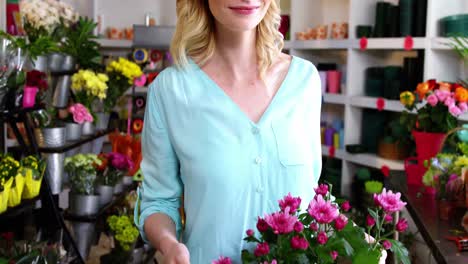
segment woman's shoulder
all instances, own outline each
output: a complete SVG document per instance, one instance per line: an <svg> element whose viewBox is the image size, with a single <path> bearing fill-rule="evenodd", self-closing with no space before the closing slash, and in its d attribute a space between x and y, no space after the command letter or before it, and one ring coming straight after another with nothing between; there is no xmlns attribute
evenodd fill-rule
<svg viewBox="0 0 468 264"><path fill-rule="evenodd" d="M178 94L182 92L187 83L189 82L193 85L196 79L192 77L195 73L196 69L189 64L182 68L178 67L174 65L168 67L161 71L151 84L149 86L150 91L154 94L164 94L173 96Z"/></svg>

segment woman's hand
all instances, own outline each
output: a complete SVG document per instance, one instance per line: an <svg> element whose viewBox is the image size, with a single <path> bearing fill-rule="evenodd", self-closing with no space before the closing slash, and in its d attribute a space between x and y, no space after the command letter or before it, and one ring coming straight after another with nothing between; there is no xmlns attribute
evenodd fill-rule
<svg viewBox="0 0 468 264"><path fill-rule="evenodd" d="M189 252L187 248L184 244L174 241L167 245L166 244L166 249L164 253L163 254L163 263L166 264L190 264L190 256Z"/></svg>

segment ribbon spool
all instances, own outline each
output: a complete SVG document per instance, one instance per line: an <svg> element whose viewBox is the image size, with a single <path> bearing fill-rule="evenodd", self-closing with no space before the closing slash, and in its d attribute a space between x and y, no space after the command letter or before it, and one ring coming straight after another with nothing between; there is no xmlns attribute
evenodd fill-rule
<svg viewBox="0 0 468 264"><path fill-rule="evenodd" d="M136 63L141 64L142 64L148 61L148 51L145 49L135 49L133 53L133 58Z"/></svg>
<svg viewBox="0 0 468 264"><path fill-rule="evenodd" d="M146 99L144 97L140 96L139 96L135 98L134 105L138 108L136 109L141 109L145 108L146 104Z"/></svg>
<svg viewBox="0 0 468 264"><path fill-rule="evenodd" d="M144 123L143 119L139 118L135 118L132 122L132 126L131 124L133 134L139 134L141 133L143 129Z"/></svg>
<svg viewBox="0 0 468 264"><path fill-rule="evenodd" d="M152 62L156 63L160 61L161 61L163 57L163 53L161 51L157 50L152 50L150 56L151 63Z"/></svg>

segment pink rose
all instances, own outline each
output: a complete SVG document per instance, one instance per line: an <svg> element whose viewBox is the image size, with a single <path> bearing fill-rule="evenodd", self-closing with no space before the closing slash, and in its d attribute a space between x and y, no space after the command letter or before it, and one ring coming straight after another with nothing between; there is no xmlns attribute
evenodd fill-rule
<svg viewBox="0 0 468 264"><path fill-rule="evenodd" d="M450 106L449 107L449 111L452 116L457 117L462 114L462 110L459 108L454 104Z"/></svg>
<svg viewBox="0 0 468 264"><path fill-rule="evenodd" d="M454 106L455 104L455 99L451 97L447 97L447 99L445 101L445 105L448 107Z"/></svg>
<svg viewBox="0 0 468 264"><path fill-rule="evenodd" d="M435 99L439 99L443 104L445 102L447 98L449 98L451 94L450 93L450 92L443 90L436 90L434 94L436 94L434 95L438 97Z"/></svg>
<svg viewBox="0 0 468 264"><path fill-rule="evenodd" d="M254 255L257 257L263 256L268 254L270 251L270 249L268 243L259 243L254 251Z"/></svg>
<svg viewBox="0 0 468 264"><path fill-rule="evenodd" d="M294 236L291 240L290 244L293 249L305 250L309 247L309 243L305 238L298 236Z"/></svg>
<svg viewBox="0 0 468 264"><path fill-rule="evenodd" d="M279 201L279 205L282 211L285 211L286 207L289 207L290 209L290 213L293 214L299 209L301 202L301 198L299 197L292 197L290 193L288 195L283 198L284 199Z"/></svg>
<svg viewBox="0 0 468 264"><path fill-rule="evenodd" d="M398 232L402 232L406 231L407 227L408 229L408 224L406 219L402 218L403 219L400 219L396 225L396 231Z"/></svg>
<svg viewBox="0 0 468 264"><path fill-rule="evenodd" d="M73 119L75 123L82 124L85 122L86 122L86 117L84 113L80 112L75 112L73 115Z"/></svg>
<svg viewBox="0 0 468 264"><path fill-rule="evenodd" d="M468 111L468 107L467 103L463 102L464 103L460 103L458 106L462 112L463 113L464 113Z"/></svg>
<svg viewBox="0 0 468 264"><path fill-rule="evenodd" d="M430 95L429 95L426 99L429 104L433 107L435 107L438 103L438 99L436 95L432 94Z"/></svg>
<svg viewBox="0 0 468 264"><path fill-rule="evenodd" d="M323 245L327 243L328 239L328 237L325 232L323 232L323 231L319 233L317 237L317 242L321 245Z"/></svg>

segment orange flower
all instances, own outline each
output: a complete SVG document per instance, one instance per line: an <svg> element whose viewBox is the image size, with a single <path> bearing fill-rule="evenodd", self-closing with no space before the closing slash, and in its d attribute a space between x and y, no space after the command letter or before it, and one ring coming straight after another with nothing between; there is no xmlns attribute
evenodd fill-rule
<svg viewBox="0 0 468 264"><path fill-rule="evenodd" d="M440 82L439 85L439 90L444 91L451 92L452 88L452 84L445 82Z"/></svg>
<svg viewBox="0 0 468 264"><path fill-rule="evenodd" d="M99 158L101 162L101 165L93 164L95 168L99 171L103 171L107 168L108 162L107 156L104 154L99 154L98 156L98 160Z"/></svg>
<svg viewBox="0 0 468 264"><path fill-rule="evenodd" d="M418 84L416 91L416 92L421 100L425 98L426 94L430 91L430 87L428 83L426 82Z"/></svg>
<svg viewBox="0 0 468 264"><path fill-rule="evenodd" d="M457 87L455 91L455 98L458 102L462 103L464 102L468 102L468 90L466 88L462 87Z"/></svg>

